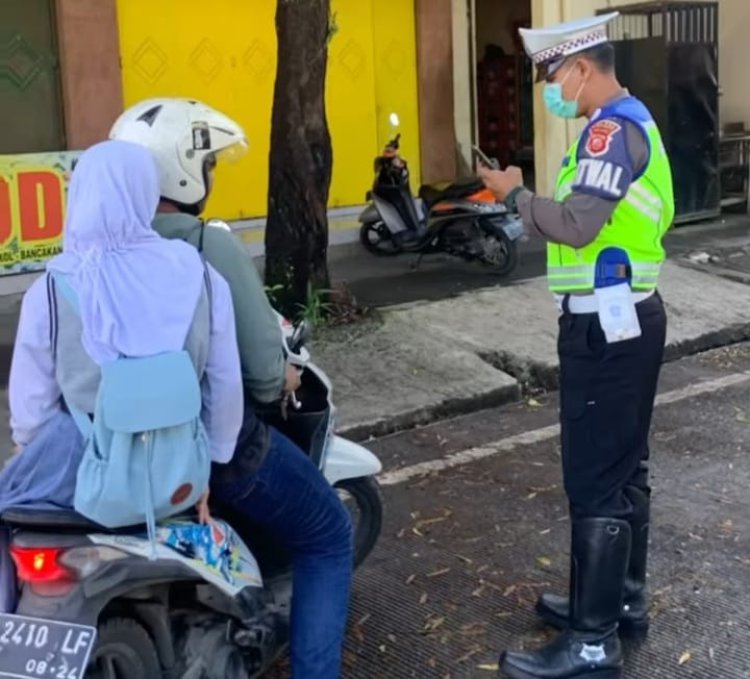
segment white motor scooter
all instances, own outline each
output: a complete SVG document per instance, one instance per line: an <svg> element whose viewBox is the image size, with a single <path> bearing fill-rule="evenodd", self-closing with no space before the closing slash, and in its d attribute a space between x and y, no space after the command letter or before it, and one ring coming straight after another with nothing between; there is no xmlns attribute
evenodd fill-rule
<svg viewBox="0 0 750 679"><path fill-rule="evenodd" d="M51 507L20 506L6 510L0 519L6 545L0 539L0 583L7 583L0 596L8 611L0 614L0 675L20 678L105 679L160 679L166 676L185 679L246 679L260 675L287 645L291 591L290 559L271 537L231 516L220 515L212 526L202 526L183 516L158 525L155 553L143 526L112 531L93 524L74 512ZM360 565L378 540L382 519L382 505L375 475L381 471L381 463L369 450L335 435L331 383L304 348L309 329L281 322L290 361L302 370L302 387L287 405L263 415L306 451L353 513L355 564Z"/></svg>

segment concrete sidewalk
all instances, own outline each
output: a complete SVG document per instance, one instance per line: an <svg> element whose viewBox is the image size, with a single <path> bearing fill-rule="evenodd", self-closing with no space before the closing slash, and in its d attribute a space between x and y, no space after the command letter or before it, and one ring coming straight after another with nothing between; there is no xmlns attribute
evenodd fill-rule
<svg viewBox="0 0 750 679"><path fill-rule="evenodd" d="M543 277L469 292L441 301L412 303L380 310L373 318L353 326L321 330L310 345L315 360L327 371L334 385L339 430L354 438L382 435L449 416L516 400L536 389L554 389L557 383L557 311ZM698 270L687 258L679 258L666 263L659 285L669 316L667 360L674 359L708 349L750 339L750 286L726 277L724 270ZM6 441L7 417L0 417L0 441ZM0 461L6 451L0 443Z"/></svg>
<svg viewBox="0 0 750 679"><path fill-rule="evenodd" d="M339 411L338 428L356 438L383 434L458 413L519 398L525 387L554 388L557 381L557 311L543 278L479 291L436 302L407 305L384 310L380 319L360 326L324 331L311 346L313 355L332 378ZM669 262L664 267L660 287L669 317L667 360L673 360L686 355L750 338L750 287L741 283Z"/></svg>

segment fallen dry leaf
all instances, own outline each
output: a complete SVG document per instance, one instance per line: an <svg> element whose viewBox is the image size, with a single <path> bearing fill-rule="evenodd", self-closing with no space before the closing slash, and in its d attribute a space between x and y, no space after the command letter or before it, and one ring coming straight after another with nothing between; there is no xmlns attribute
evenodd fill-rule
<svg viewBox="0 0 750 679"><path fill-rule="evenodd" d="M689 651L685 651L680 657L678 663L678 665L682 666L691 660L691 654Z"/></svg>
<svg viewBox="0 0 750 679"><path fill-rule="evenodd" d="M408 576L405 582L405 584L409 585L413 583L416 578L416 574L412 574Z"/></svg>
<svg viewBox="0 0 750 679"><path fill-rule="evenodd" d="M430 632L434 631L444 624L446 619L444 616L430 617L425 624L423 630L425 632Z"/></svg>
<svg viewBox="0 0 750 679"><path fill-rule="evenodd" d="M552 563L550 559L546 557L537 557L537 560L536 558L538 564L544 567L551 567Z"/></svg>
<svg viewBox="0 0 750 679"><path fill-rule="evenodd" d="M451 568L444 568L430 573L425 577L432 578L438 577L449 573L451 570Z"/></svg>
<svg viewBox="0 0 750 679"><path fill-rule="evenodd" d="M422 606L423 605L427 602L428 598L428 597L427 593L423 593L420 597L419 602Z"/></svg>
<svg viewBox="0 0 750 679"><path fill-rule="evenodd" d="M502 593L504 590L498 585L486 580L482 579L480 579L480 585L483 587L489 587L497 591Z"/></svg>
<svg viewBox="0 0 750 679"><path fill-rule="evenodd" d="M490 671L495 672L499 671L499 665L497 664L483 664L477 666L477 669L485 671Z"/></svg>
<svg viewBox="0 0 750 679"><path fill-rule="evenodd" d="M481 646L474 646L462 656L456 660L456 663L462 663L468 660L475 655L479 653L483 650Z"/></svg>
<svg viewBox="0 0 750 679"><path fill-rule="evenodd" d="M451 516L452 512L447 511L444 516L427 519L423 519L416 522L416 523L412 529L413 532L421 536L422 534L420 530L428 526L445 521Z"/></svg>

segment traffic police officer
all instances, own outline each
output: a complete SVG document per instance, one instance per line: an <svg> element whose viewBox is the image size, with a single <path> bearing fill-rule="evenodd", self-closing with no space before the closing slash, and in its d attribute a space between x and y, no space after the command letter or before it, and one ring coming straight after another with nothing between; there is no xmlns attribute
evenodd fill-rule
<svg viewBox="0 0 750 679"><path fill-rule="evenodd" d="M504 171L482 168L479 173L497 198L520 213L527 231L548 241L548 283L560 306L559 331L562 466L572 523L570 599L544 593L536 605L542 619L565 630L555 641L536 652L503 654L500 668L512 678L620 677L622 656L618 633L643 636L649 627L645 587L650 493L648 482L648 435L666 334L666 315L656 288L664 251L661 239L673 222L674 206L671 171L658 128L645 105L621 87L614 72L614 48L607 40L607 24L617 13L546 28L521 31L525 48L538 70L537 81L545 81L544 101L551 114L566 118L587 117L588 123L562 162L554 200L541 197L524 188L520 169L511 167Z"/></svg>

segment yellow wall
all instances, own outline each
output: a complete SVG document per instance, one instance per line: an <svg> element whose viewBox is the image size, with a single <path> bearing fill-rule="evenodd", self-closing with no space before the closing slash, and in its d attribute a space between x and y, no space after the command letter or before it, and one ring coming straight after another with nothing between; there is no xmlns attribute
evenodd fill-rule
<svg viewBox="0 0 750 679"><path fill-rule="evenodd" d="M238 120L245 128L252 146L249 155L234 166L220 167L215 190L205 214L230 219L258 216L266 213L271 111L276 61L276 43L274 23L276 0L117 0L123 72L123 87L126 107L149 96L185 96L200 99ZM386 119L392 110L400 113L403 155L410 161L415 184L420 176L415 35L413 4L412 0L333 0L338 30L330 45L326 100L334 154L330 206L361 204L372 182L372 160L390 134Z"/></svg>

